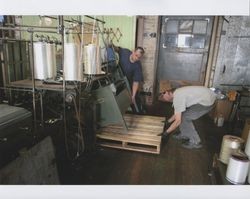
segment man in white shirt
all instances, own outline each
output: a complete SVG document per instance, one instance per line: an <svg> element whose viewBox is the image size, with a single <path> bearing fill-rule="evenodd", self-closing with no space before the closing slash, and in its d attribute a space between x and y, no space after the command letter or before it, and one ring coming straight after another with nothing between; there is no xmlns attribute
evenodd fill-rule
<svg viewBox="0 0 250 199"><path fill-rule="evenodd" d="M203 86L187 86L176 89L169 90L161 94L160 98L162 101L171 102L173 103L174 113L172 117L167 121L172 124L169 127L163 134L168 134L174 131L178 126L180 130L180 135L175 136L175 138L180 139L185 139L189 140L181 145L185 148L193 149L194 148L202 148L200 137L194 127L192 120L196 120L207 113L213 108L216 98L216 94L210 89Z"/></svg>

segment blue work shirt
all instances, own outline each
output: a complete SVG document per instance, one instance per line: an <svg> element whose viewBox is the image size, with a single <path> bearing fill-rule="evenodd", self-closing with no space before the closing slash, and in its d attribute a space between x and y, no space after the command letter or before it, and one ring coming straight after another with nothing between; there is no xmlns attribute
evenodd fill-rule
<svg viewBox="0 0 250 199"><path fill-rule="evenodd" d="M123 70L123 71L128 79L129 83L130 81L131 87L133 82L141 82L143 81L143 77L142 70L141 62L139 61L133 62L135 63L130 62L130 56L132 53L130 50L122 48L119 48L119 53L118 51L119 57L119 63Z"/></svg>

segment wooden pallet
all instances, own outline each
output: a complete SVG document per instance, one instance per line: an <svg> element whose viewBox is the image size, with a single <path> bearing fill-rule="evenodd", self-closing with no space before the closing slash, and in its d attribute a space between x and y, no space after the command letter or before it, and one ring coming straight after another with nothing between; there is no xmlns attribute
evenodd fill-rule
<svg viewBox="0 0 250 199"><path fill-rule="evenodd" d="M128 130L124 129L122 125L110 125L102 128L98 131L96 136L97 138L97 143L102 146L120 149L135 151L150 153L159 154L160 152L161 140L161 136L157 135L163 132L165 118L155 116L135 115L125 114L124 118L128 127Z"/></svg>

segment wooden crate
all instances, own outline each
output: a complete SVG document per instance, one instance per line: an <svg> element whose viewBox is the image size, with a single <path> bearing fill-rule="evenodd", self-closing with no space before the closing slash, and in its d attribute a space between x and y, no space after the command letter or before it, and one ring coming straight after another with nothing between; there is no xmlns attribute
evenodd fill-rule
<svg viewBox="0 0 250 199"><path fill-rule="evenodd" d="M210 111L210 117L211 115L212 119L217 118L221 116L223 117L225 121L229 121L228 120L230 116L230 114L232 110L233 102L226 99L222 99L224 100L217 100L215 103L215 108Z"/></svg>
<svg viewBox="0 0 250 199"><path fill-rule="evenodd" d="M124 129L122 125L110 125L100 129L97 133L96 138L97 136L97 143L102 146L120 149L135 151L150 153L159 154L160 152L161 140L161 136L157 135L163 132L165 118L163 117L152 116L138 115L133 115L125 114L124 118L128 127L128 130Z"/></svg>

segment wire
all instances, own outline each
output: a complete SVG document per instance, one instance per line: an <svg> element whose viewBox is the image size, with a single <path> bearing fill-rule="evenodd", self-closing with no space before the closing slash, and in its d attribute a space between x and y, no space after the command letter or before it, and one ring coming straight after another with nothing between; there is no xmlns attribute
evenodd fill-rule
<svg viewBox="0 0 250 199"><path fill-rule="evenodd" d="M95 27L96 27L96 16L94 16L94 20L92 34L92 43L94 43Z"/></svg>
<svg viewBox="0 0 250 199"><path fill-rule="evenodd" d="M76 114L76 116L78 123L78 133L79 137L77 145L78 143L78 145L77 149L78 147L77 156L78 156L80 149L80 142L81 140L82 148L83 148L82 153L85 149L85 146L83 137L83 133L80 120L80 108L78 112L78 110L75 98L73 95L73 101ZM80 102L80 97L79 100Z"/></svg>

